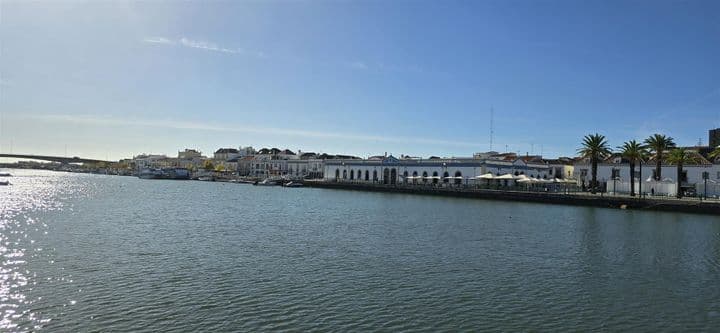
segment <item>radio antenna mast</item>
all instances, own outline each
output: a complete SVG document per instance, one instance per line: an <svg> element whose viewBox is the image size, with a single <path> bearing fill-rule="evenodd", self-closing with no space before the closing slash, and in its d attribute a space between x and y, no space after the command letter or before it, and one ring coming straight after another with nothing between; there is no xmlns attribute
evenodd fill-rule
<svg viewBox="0 0 720 333"><path fill-rule="evenodd" d="M490 151L494 150L493 149L493 145L494 127L494 109L491 105L490 125Z"/></svg>

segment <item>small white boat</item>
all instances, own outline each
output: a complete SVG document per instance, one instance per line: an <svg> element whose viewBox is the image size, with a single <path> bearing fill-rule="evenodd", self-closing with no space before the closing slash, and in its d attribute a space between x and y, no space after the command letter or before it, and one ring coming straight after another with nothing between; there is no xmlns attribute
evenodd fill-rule
<svg viewBox="0 0 720 333"><path fill-rule="evenodd" d="M298 187L302 187L305 186L301 183L297 182L292 182L292 181L285 184L283 185L286 187L291 187L293 188Z"/></svg>
<svg viewBox="0 0 720 333"><path fill-rule="evenodd" d="M202 181L214 181L214 177L210 176L202 176L197 178L199 179L197 180Z"/></svg>
<svg viewBox="0 0 720 333"><path fill-rule="evenodd" d="M278 185L277 182L269 179L266 179L260 182L255 183L254 185L261 186L274 186Z"/></svg>

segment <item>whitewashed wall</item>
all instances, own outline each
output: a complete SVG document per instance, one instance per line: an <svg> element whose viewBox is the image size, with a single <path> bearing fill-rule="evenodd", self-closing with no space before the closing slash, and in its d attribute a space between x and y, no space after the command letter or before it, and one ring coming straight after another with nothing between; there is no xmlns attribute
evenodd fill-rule
<svg viewBox="0 0 720 333"><path fill-rule="evenodd" d="M710 173L710 179L715 180L720 180L720 165L714 164L715 165L700 166L696 165L684 166L682 170L687 171L687 183L694 184L702 181L702 173L706 171ZM620 180L629 182L630 178L630 171L629 164L599 164L597 179L602 183L612 182L612 169L620 169ZM661 175L663 179L670 178L674 182L677 177L677 167L671 165L661 166ZM574 167L574 178L580 180L580 176L583 169L587 170L586 184L591 180L591 166L588 164L576 164ZM655 165L642 164L642 177L645 181L652 176ZM640 167L636 165L635 172L639 171Z"/></svg>

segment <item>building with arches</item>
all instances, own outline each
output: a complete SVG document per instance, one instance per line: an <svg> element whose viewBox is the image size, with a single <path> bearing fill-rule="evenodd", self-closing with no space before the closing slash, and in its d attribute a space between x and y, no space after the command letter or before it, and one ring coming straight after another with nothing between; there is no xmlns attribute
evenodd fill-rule
<svg viewBox="0 0 720 333"><path fill-rule="evenodd" d="M465 158L399 159L391 155L386 157L363 159L346 159L326 160L324 167L324 180L329 181L363 183L371 183L387 185L404 185L415 184L438 185L457 185L471 183L478 176L489 173L499 176L504 174L523 175L534 178L545 179L552 178L550 174L550 168L547 163L519 158L513 160L469 157Z"/></svg>

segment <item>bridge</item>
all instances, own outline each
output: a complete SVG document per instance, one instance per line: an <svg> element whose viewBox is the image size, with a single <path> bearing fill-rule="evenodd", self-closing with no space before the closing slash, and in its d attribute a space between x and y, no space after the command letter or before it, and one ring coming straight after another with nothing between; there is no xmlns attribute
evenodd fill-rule
<svg viewBox="0 0 720 333"><path fill-rule="evenodd" d="M67 157L49 156L41 155L19 154L4 154L0 153L0 158L28 159L55 162L64 163L62 164L77 163L87 164L98 163L116 163L113 161L108 161L93 159L81 158L76 156L74 157Z"/></svg>

